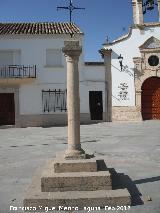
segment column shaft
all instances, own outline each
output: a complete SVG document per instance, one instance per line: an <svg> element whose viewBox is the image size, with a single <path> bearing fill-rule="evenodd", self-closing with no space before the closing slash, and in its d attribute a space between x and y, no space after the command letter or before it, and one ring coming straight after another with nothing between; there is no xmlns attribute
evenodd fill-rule
<svg viewBox="0 0 160 213"><path fill-rule="evenodd" d="M78 63L78 58L74 57L75 58L67 57L67 98L68 118L68 149L71 150L81 149L80 142L80 109L79 90L79 82Z"/></svg>
<svg viewBox="0 0 160 213"><path fill-rule="evenodd" d="M79 57L82 51L82 47L79 46L79 42L77 41L66 41L65 44L64 48L62 50L64 53L66 57L67 67L67 100L68 120L68 148L65 153L65 158L68 159L75 159L86 158L85 152L84 151L81 147L80 140L80 107L79 86L79 76L78 65Z"/></svg>

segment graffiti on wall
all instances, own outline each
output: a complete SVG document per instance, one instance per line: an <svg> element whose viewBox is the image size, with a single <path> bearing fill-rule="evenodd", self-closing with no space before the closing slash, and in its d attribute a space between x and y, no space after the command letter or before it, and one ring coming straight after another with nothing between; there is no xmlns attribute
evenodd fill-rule
<svg viewBox="0 0 160 213"><path fill-rule="evenodd" d="M119 87L118 85L119 93L118 91L118 96L121 101L128 100L129 100L128 89L128 84L126 83L120 83Z"/></svg>

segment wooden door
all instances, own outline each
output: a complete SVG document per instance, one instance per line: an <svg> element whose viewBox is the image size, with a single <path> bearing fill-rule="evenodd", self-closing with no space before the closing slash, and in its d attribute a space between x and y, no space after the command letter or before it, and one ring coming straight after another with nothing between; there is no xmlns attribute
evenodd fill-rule
<svg viewBox="0 0 160 213"><path fill-rule="evenodd" d="M15 109L14 98L14 94L12 93L0 93L0 125L14 125L15 123Z"/></svg>
<svg viewBox="0 0 160 213"><path fill-rule="evenodd" d="M89 91L89 104L90 110L91 120L103 120L103 106L102 95L102 91Z"/></svg>
<svg viewBox="0 0 160 213"><path fill-rule="evenodd" d="M142 114L143 120L160 119L160 78L155 77L151 77L144 82L142 86Z"/></svg>

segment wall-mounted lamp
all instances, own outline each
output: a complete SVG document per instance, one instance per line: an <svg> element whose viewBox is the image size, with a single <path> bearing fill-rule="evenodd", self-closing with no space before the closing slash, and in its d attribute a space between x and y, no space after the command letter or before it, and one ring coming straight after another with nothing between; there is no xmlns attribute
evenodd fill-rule
<svg viewBox="0 0 160 213"><path fill-rule="evenodd" d="M121 54L120 54L118 58L121 70L122 72L123 68L123 58Z"/></svg>
<svg viewBox="0 0 160 213"><path fill-rule="evenodd" d="M152 10L153 10L155 6L159 6L158 5L155 1L156 0L145 0L145 2L143 4L143 14L146 14L147 10L151 11Z"/></svg>

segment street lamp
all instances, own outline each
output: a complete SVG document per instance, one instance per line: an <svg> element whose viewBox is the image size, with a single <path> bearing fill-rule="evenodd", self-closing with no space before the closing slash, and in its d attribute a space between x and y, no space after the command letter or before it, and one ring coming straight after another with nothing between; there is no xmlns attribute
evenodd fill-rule
<svg viewBox="0 0 160 213"><path fill-rule="evenodd" d="M123 58L121 54L118 56L118 58L121 70L122 72L123 68Z"/></svg>

